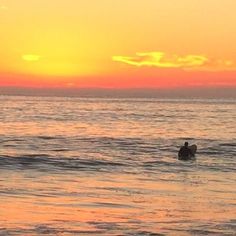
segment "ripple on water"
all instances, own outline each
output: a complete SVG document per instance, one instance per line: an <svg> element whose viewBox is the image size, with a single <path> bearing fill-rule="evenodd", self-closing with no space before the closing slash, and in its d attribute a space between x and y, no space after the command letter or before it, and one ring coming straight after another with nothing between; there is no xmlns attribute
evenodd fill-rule
<svg viewBox="0 0 236 236"><path fill-rule="evenodd" d="M0 101L2 107L0 121L1 125L0 172L0 194L3 199L0 214L0 235L98 235L107 236L128 235L132 236L169 235L234 235L236 230L234 189L235 183L235 160L236 152L234 119L235 115L235 102L222 107L223 102L167 100L163 101L152 99L139 100L119 99L81 99L65 98L3 97ZM185 140L198 145L196 160L185 162L177 160L177 152Z"/></svg>

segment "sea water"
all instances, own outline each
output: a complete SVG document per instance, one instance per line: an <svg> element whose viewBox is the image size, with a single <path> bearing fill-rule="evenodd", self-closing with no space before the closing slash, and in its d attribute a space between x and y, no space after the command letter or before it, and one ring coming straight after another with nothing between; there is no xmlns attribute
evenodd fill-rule
<svg viewBox="0 0 236 236"><path fill-rule="evenodd" d="M236 102L231 100L134 99L71 98L45 97L21 97L1 96L0 102L0 235L184 235L236 235L236 128L235 124L236 112ZM178 161L177 156L178 149L186 141L199 147L195 161Z"/></svg>

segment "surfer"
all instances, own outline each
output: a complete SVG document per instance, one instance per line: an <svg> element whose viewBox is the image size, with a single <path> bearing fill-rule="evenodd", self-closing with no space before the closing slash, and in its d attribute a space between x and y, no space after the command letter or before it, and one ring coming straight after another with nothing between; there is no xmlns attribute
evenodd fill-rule
<svg viewBox="0 0 236 236"><path fill-rule="evenodd" d="M181 160L188 160L195 156L196 149L194 152L191 147L193 146L197 146L196 145L192 145L190 148L187 141L186 143L185 141L184 146L181 147L178 153L178 159Z"/></svg>

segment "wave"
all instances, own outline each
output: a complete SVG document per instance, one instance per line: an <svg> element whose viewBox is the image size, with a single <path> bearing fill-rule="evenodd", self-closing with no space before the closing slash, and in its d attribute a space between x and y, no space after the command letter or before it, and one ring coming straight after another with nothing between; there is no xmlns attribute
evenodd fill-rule
<svg viewBox="0 0 236 236"><path fill-rule="evenodd" d="M185 171L192 171L194 165L198 164L198 167L205 171L220 171L224 172L235 171L234 164L234 158L236 155L236 143L231 141L227 142L220 140L207 139L203 140L182 138L175 139L142 137L120 137L98 136L73 136L69 137L63 136L37 135L39 136L7 137L2 140L2 144L0 160L0 168L19 169L35 169L43 171L72 170L103 171L121 171L128 172L132 169L138 171L155 171L168 173L181 171L181 167ZM192 143L198 143L198 150L195 161L185 163L177 161L177 154L180 146L184 140L188 140Z"/></svg>
<svg viewBox="0 0 236 236"><path fill-rule="evenodd" d="M49 172L65 170L72 170L101 171L106 171L107 168L112 168L124 166L124 164L120 162L114 162L103 160L84 159L76 158L53 158L46 154L31 154L23 156L0 156L0 169L12 169L16 170L23 169L35 169L43 171L49 171Z"/></svg>

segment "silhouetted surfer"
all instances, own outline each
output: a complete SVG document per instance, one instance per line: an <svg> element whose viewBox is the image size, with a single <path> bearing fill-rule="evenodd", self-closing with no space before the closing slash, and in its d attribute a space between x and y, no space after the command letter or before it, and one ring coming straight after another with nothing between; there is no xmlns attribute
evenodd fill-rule
<svg viewBox="0 0 236 236"><path fill-rule="evenodd" d="M194 158L197 148L197 147L198 146L194 145L189 146L187 141L186 143L185 141L184 146L181 147L178 153L178 159L181 160L190 160L193 156Z"/></svg>

